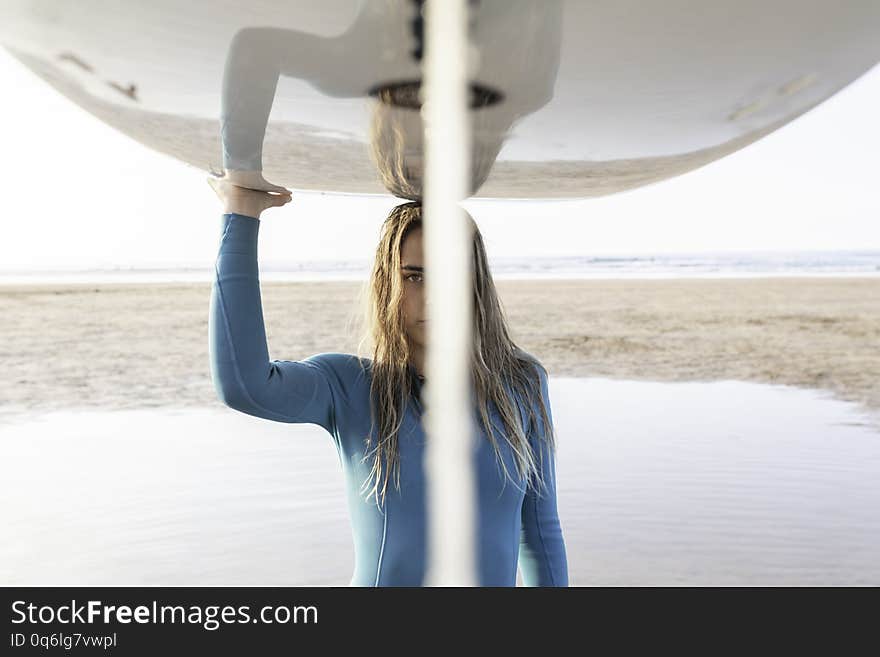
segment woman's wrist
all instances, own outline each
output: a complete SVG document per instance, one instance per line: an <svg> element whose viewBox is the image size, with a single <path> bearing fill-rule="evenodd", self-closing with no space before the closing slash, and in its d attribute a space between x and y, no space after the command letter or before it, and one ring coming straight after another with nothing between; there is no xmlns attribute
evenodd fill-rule
<svg viewBox="0 0 880 657"><path fill-rule="evenodd" d="M224 214L237 214L250 217L259 220L262 208L252 204L238 200L239 201L227 201L224 205Z"/></svg>

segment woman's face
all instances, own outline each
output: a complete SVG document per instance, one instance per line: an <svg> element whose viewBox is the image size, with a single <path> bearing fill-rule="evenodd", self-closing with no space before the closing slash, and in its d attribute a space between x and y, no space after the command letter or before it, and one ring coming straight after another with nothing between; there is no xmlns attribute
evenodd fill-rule
<svg viewBox="0 0 880 657"><path fill-rule="evenodd" d="M424 348L427 343L424 281L422 228L415 228L408 233L401 247L401 268L400 275L402 279L404 323L407 336L411 344Z"/></svg>

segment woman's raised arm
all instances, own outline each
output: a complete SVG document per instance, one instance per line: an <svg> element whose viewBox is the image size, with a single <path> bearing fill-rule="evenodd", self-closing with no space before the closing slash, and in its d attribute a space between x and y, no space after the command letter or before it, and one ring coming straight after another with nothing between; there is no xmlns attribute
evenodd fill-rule
<svg viewBox="0 0 880 657"><path fill-rule="evenodd" d="M257 251L260 222L259 214L268 207L284 205L290 199L290 195L276 195L250 190L232 189L226 181L214 179L211 183L224 203L219 251L216 261L209 316L209 348L212 379L219 398L230 407L245 413L276 421L318 424L335 434L333 376L324 360L316 358L299 361L269 360L259 285Z"/></svg>

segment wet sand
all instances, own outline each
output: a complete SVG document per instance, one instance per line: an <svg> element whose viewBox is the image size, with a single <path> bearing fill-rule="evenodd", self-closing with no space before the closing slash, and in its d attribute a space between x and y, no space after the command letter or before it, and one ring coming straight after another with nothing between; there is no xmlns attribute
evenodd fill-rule
<svg viewBox="0 0 880 657"><path fill-rule="evenodd" d="M737 380L790 385L830 391L842 400L855 401L876 412L880 407L880 278L802 278L504 281L497 282L516 341L542 360L553 375L663 381ZM217 406L209 372L207 328L210 288L208 283L21 285L0 287L0 364L0 413L5 415L76 407L114 409ZM292 283L262 283L265 317L271 357L297 360L322 351L356 352L359 284L350 282Z"/></svg>

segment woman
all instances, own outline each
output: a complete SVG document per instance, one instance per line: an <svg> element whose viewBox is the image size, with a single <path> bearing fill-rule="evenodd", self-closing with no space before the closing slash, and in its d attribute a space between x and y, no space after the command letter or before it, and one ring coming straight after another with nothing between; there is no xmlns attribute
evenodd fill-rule
<svg viewBox="0 0 880 657"><path fill-rule="evenodd" d="M275 194L239 187L222 178L208 179L223 203L222 233L211 300L209 324L212 378L220 399L233 409L266 419L291 423L313 423L324 427L333 438L345 476L355 545L355 569L351 586L422 586L426 562L426 515L423 461L425 434L420 420L426 344L420 204L409 203L396 207L385 222L371 277L373 360L340 353L321 353L299 361L269 360L258 279L257 248L261 212L290 202L290 192ZM489 270L482 238L473 221L475 332L473 366L474 395L480 439L476 454L479 583L484 586L515 586L518 561L526 586L568 586L565 546L557 513L553 427L545 368L511 342Z"/></svg>

